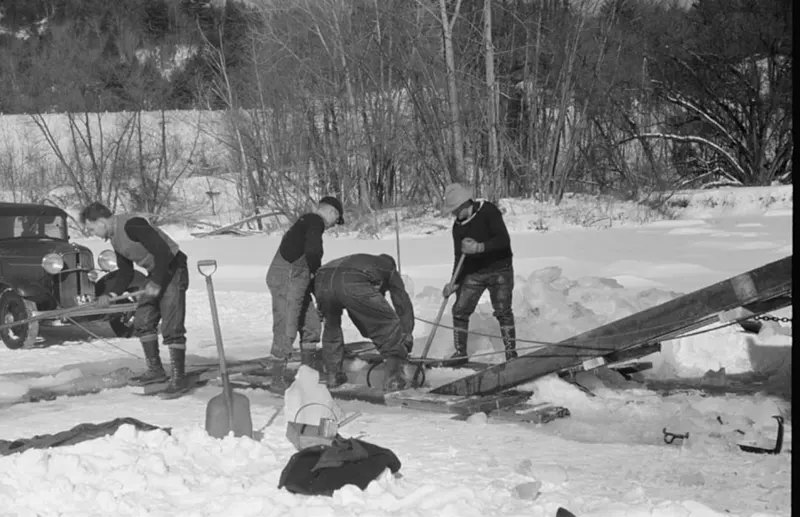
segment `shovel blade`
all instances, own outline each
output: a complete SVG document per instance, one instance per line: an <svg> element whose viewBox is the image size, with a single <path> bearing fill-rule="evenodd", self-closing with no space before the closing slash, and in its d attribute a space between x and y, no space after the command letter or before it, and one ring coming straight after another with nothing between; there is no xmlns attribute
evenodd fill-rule
<svg viewBox="0 0 800 517"><path fill-rule="evenodd" d="M207 405L205 429L209 435L215 438L222 438L228 435L232 431L236 437L242 436L253 437L253 426L249 399L245 396L239 393L233 392L233 403L232 407L233 417L233 429L231 429L224 393L221 393L212 398Z"/></svg>

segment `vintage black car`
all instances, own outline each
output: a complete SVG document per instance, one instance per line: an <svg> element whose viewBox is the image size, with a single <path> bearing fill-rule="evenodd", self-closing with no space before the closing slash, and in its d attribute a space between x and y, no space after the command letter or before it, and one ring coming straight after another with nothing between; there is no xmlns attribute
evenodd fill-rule
<svg viewBox="0 0 800 517"><path fill-rule="evenodd" d="M103 319L108 321L116 335L128 338L132 333L132 322L135 306L132 299L124 299L103 310L91 305L100 294L104 294L106 284L116 273L116 254L110 249L98 255L99 270L95 268L93 253L88 248L69 241L67 215L62 209L47 205L8 203L0 203L0 338L8 348L14 349L32 346L36 341L40 324L63 325ZM146 277L138 270L127 292L133 292L145 285ZM28 322L11 327L7 325L19 321Z"/></svg>

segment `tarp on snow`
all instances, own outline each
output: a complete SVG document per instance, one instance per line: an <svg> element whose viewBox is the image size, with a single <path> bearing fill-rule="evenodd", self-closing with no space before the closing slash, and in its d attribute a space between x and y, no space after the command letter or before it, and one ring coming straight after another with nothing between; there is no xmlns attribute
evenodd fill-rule
<svg viewBox="0 0 800 517"><path fill-rule="evenodd" d="M124 417L96 424L80 424L68 430L53 434L38 435L31 438L19 439L12 441L0 440L0 455L10 455L34 448L41 449L75 444L115 433L119 427L126 424L134 426L138 430L147 431L160 429L170 433L171 429L155 426L130 417Z"/></svg>

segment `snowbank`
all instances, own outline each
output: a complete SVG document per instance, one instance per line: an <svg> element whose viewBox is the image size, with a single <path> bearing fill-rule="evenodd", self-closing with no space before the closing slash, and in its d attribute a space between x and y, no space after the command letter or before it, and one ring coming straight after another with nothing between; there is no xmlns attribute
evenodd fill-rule
<svg viewBox="0 0 800 517"><path fill-rule="evenodd" d="M23 517L49 515L90 517L114 515L193 516L270 516L375 517L379 516L428 517L554 516L557 506L568 506L584 517L658 516L663 517L715 517L727 515L686 497L674 500L660 499L652 483L642 479L634 484L612 474L619 494L613 498L590 496L581 490L580 467L573 461L556 461L549 455L540 459L498 448L491 452L468 445L482 466L470 466L467 471L453 473L450 464L468 459L443 446L442 437L419 432L417 436L430 440L417 449L426 456L423 462L412 453L411 443L393 440L392 447L402 453L406 475L400 479L385 473L363 492L354 487L345 487L330 498L296 496L276 488L277 480L290 452L284 443L272 443L273 435L259 442L246 438L213 440L199 427L174 430L171 436L162 431L139 432L126 424L113 435L67 447L47 450L31 450L0 460L0 503L5 514ZM704 483L702 475L685 475L668 491L692 493ZM539 436L540 445L557 449L567 444L563 440ZM472 424L441 422L451 432ZM641 462L645 450L628 450ZM510 437L508 430L498 433ZM410 426L400 424L404 432Z"/></svg>
<svg viewBox="0 0 800 517"><path fill-rule="evenodd" d="M526 278L518 276L515 283L514 310L517 323L518 349L523 353L538 349L543 345L532 341L554 343L676 298L683 294L652 287L625 287L614 278L591 277L567 278L559 267L549 267L534 271ZM652 370L644 372L650 378L698 378L709 372L723 368L727 374L756 373L765 376L774 376L782 383L792 376L785 364L791 364L791 328L775 322L765 321L759 334L746 333L737 325L723 327L719 323L694 332L698 335L662 342L662 351L641 360L654 362ZM478 360L497 363L503 361L501 338L475 335L470 338L468 353ZM470 321L470 330L477 334L499 336L499 327L493 313L487 291ZM436 334L429 354L434 357L444 357L452 353L452 333L447 329L441 329ZM439 295L439 289L427 285L415 298L432 304ZM416 335L425 337L431 332L432 325L423 323ZM452 315L447 310L441 323L452 326ZM420 353L425 339L416 339L416 352ZM791 316L791 308L787 308L778 315Z"/></svg>

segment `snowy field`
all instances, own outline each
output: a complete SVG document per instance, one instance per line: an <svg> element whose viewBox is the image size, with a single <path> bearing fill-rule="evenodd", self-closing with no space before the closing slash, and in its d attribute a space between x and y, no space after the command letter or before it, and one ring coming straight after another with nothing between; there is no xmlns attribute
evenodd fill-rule
<svg viewBox="0 0 800 517"><path fill-rule="evenodd" d="M0 349L0 439L25 438L125 416L173 429L172 435L123 428L114 435L76 445L0 457L0 516L349 516L532 516L553 517L559 505L582 517L640 517L791 516L791 323L766 322L759 335L743 333L737 325L665 343L642 380L698 382L701 378L722 388L715 396L693 388L665 394L601 369L581 380L593 389L594 397L553 375L530 384L534 398L569 407L572 416L540 426L507 424L476 418L463 422L444 415L352 402L338 403L344 412L364 412L342 432L393 450L402 462L401 478L384 475L364 492L349 486L329 498L296 496L277 488L279 475L295 448L286 440L282 400L260 390L241 391L251 400L254 424L264 434L258 441L242 438L211 439L204 431L205 406L220 388L208 386L185 398L170 401L140 397L123 388L108 388L96 394L35 403L19 403L28 393L42 388L68 391L77 384L115 384L110 373L121 368L142 369L138 341L114 338L101 324L88 327L94 337L77 328L44 329L42 344L31 350ZM792 187L772 188L774 201L763 205L764 189L741 189L687 194L688 203L680 218L636 224L622 216L610 229L550 225L551 231L532 230L543 215L522 202L508 204L507 222L511 230L517 278L514 305L520 340L557 341L792 254ZM192 264L188 301L189 363L206 363L217 358L205 286L194 262L213 257L220 264L214 280L226 350L230 360L267 356L271 340L270 299L263 277L281 236L220 237L195 240L176 230ZM433 320L441 302L440 291L452 269L452 248L448 219L432 219L425 225L403 225L400 263L420 320ZM392 231L380 239L359 239L345 235L325 237L325 261L353 252L397 254ZM775 414L787 417L786 438L781 455L755 455L740 451L736 443L775 444ZM735 376L764 378L770 393L788 393L788 398L764 393L738 394L724 388ZM486 361L499 362L500 338L472 336L468 351ZM472 331L500 335L486 296L472 320ZM438 330L430 355L440 357L451 354L452 340L449 329ZM464 374L441 368L427 376L434 385ZM690 432L690 439L666 445L661 430L665 427L674 432ZM418 354L432 327L418 320L415 333ZM107 247L100 240L85 241L97 253ZM361 340L353 326L347 325L345 338ZM772 315L792 317L791 307ZM452 324L448 309L441 323ZM353 364L355 378L363 365Z"/></svg>

